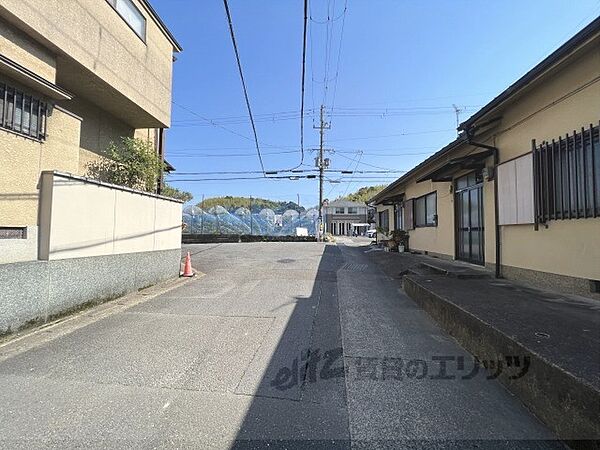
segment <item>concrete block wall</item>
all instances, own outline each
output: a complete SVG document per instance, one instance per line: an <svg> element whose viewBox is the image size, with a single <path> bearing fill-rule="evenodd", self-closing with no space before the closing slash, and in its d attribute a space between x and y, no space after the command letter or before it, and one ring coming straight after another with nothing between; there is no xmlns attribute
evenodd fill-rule
<svg viewBox="0 0 600 450"><path fill-rule="evenodd" d="M180 249L159 251L121 254L47 261L32 261L10 264L0 264L0 335L16 331L29 324L43 323L65 313L76 310L86 305L100 303L177 276L179 275L181 253Z"/></svg>
<svg viewBox="0 0 600 450"><path fill-rule="evenodd" d="M64 173L49 171L42 173L40 189L39 227L29 227L33 232L20 242L20 249L15 247L15 240L8 241L7 247L20 262L0 264L0 335L18 330L30 323L42 323L60 315L92 303L99 303L177 276L180 270L181 248L181 202L156 195L99 182ZM37 240L34 231L40 232ZM0 252L3 243L0 239Z"/></svg>

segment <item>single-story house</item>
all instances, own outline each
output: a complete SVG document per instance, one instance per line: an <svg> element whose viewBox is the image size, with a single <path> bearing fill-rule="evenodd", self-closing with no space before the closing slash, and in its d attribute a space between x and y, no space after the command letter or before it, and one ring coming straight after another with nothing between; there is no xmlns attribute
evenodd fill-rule
<svg viewBox="0 0 600 450"><path fill-rule="evenodd" d="M410 250L445 258L460 260L488 267L499 277L524 281L565 292L600 298L600 154L599 131L600 109L600 18L597 18L458 127L458 138L412 169L372 198L369 203L377 207L377 224L390 230L399 229L408 231Z"/></svg>

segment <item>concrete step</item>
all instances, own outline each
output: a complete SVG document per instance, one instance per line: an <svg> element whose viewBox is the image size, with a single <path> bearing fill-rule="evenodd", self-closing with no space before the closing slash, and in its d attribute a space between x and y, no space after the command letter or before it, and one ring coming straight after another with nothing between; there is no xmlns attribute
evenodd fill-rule
<svg viewBox="0 0 600 450"><path fill-rule="evenodd" d="M482 268L481 269L467 266L460 263L451 262L442 260L434 260L429 260L420 262L420 266L434 273L440 274L451 277L462 279L474 279L491 278L492 274L489 272Z"/></svg>
<svg viewBox="0 0 600 450"><path fill-rule="evenodd" d="M560 438L573 448L599 448L600 436L600 352L595 345L596 339L590 330L597 330L600 312L592 303L576 302L560 298L559 293L550 299L546 292L523 288L505 281L501 285L495 280L476 279L470 280L441 276L407 274L403 279L403 287L406 293L466 349L485 365L486 361L505 365L497 379L516 395ZM510 366L519 359L522 369L526 362L527 370L523 376L516 377ZM511 290L504 286L511 285Z"/></svg>

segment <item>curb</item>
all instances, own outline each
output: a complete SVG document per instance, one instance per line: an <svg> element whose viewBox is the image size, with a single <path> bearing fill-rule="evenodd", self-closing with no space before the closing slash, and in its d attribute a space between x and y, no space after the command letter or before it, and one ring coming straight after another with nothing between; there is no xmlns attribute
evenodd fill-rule
<svg viewBox="0 0 600 450"><path fill-rule="evenodd" d="M468 351L481 360L492 359L503 359L507 356L516 355L529 357L531 361L528 373L521 378L511 380L505 372L498 379L561 439L571 447L579 449L600 449L600 423L598 419L600 411L600 391L525 347L514 339L438 294L428 289L416 275L404 275L403 280L403 290Z"/></svg>
<svg viewBox="0 0 600 450"><path fill-rule="evenodd" d="M80 311L64 315L54 320L32 328L23 329L0 340L0 362L13 356L72 332L113 314L118 313L170 291L199 277L189 278L173 277L146 288L138 290L117 298L90 306Z"/></svg>

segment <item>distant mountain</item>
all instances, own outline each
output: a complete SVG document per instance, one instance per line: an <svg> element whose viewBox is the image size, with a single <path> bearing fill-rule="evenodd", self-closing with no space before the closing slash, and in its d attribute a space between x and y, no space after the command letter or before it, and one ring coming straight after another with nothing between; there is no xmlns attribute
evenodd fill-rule
<svg viewBox="0 0 600 450"><path fill-rule="evenodd" d="M375 195L384 189L388 185L376 185L374 186L370 186L362 187L355 192L342 197L337 198L340 199L347 200L362 203L366 202Z"/></svg>
<svg viewBox="0 0 600 450"><path fill-rule="evenodd" d="M206 199L202 202L198 203L197 206L203 209L209 209L215 206L221 206L231 212L235 211L238 207L244 207L250 209L254 214L265 208L272 209L276 214L280 214L289 209L301 212L305 211L304 207L300 206L294 202L290 202L276 201L267 199L231 196L224 196L222 197L215 197Z"/></svg>

